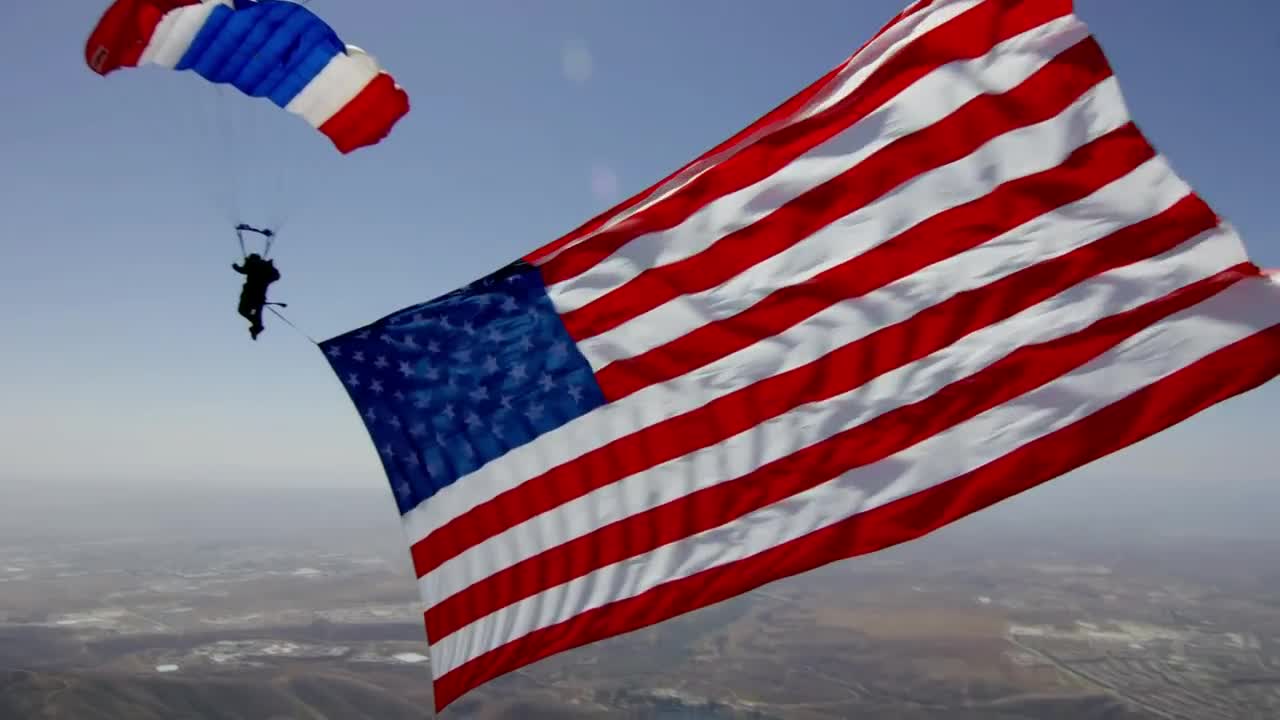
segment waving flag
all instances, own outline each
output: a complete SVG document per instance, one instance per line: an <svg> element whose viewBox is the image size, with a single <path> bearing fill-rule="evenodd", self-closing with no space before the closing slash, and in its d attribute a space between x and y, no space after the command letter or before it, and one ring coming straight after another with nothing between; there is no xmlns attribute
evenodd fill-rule
<svg viewBox="0 0 1280 720"><path fill-rule="evenodd" d="M786 576L911 539L1133 443L1272 378L1280 367L1280 288L1251 264L1237 235L1181 180L1134 126L1105 56L1066 0L937 0L912 4L852 57L765 117L664 180L559 240L464 288L321 343L376 445L402 514L421 591L438 709L488 680L554 653L664 620Z"/></svg>

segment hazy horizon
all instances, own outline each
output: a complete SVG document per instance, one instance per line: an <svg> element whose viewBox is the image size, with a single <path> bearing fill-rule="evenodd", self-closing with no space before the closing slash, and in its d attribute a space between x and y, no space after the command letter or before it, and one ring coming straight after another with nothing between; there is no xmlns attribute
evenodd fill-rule
<svg viewBox="0 0 1280 720"><path fill-rule="evenodd" d="M77 488L34 486L0 504L0 539L28 537L107 538L115 536L161 537L194 534L212 537L234 537L238 534L281 535L319 530L367 533L399 547L405 542L391 493L379 479L371 479L366 487L335 485L302 489L287 483L254 487L242 485L185 485L151 486L146 492L124 493L105 485ZM1220 493L1207 481L1200 487L1180 487L1175 493L1152 492L1122 477L1082 476L1044 485L982 511L909 544L932 546L946 540L934 540L935 536L996 540L1012 535L1048 541L1071 540L1119 547L1163 538L1280 541L1273 509L1280 501L1280 487L1258 480L1256 493ZM1080 493L1103 490L1110 492L1106 503L1080 504L1073 501Z"/></svg>

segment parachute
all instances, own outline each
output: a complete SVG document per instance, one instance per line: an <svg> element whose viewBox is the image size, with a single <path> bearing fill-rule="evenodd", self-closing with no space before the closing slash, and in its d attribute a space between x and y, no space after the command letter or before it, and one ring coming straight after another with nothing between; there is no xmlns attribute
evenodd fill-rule
<svg viewBox="0 0 1280 720"><path fill-rule="evenodd" d="M103 14L85 45L85 63L102 77L119 69L151 65L182 71L190 70L212 83L230 85L247 96L266 99L301 118L329 138L341 154L380 142L409 110L409 97L375 59L356 46L345 44L330 26L299 3L283 0L116 0Z"/></svg>
<svg viewBox="0 0 1280 720"><path fill-rule="evenodd" d="M326 162L350 162L342 158L361 148L380 143L410 110L408 95L368 52L344 42L334 29L300 2L285 0L113 0L102 14L85 43L84 58L90 70L104 77L122 69L148 67L190 72L208 82L187 84L174 81L157 106L165 113L164 128L176 127L182 138L181 152L168 155L183 161L181 173L203 189L190 193L195 203L220 206L237 239L240 258L269 258L288 213L284 196L306 196L301 187L309 179L332 176L322 168ZM324 137L339 151L319 158L307 147L294 164L284 162L291 148L326 144ZM294 119L301 118L320 134L293 133ZM214 106L201 108L203 98L216 97ZM246 233L252 234L254 247L246 247ZM274 311L282 303L264 303ZM157 127L157 144L165 133Z"/></svg>

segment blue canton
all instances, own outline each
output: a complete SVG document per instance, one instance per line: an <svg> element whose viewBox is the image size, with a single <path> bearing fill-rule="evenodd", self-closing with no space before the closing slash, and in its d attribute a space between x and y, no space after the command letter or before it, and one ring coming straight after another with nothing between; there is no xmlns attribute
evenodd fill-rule
<svg viewBox="0 0 1280 720"><path fill-rule="evenodd" d="M402 514L409 511L447 485L511 451L605 403L591 367L567 333L545 291L539 271L521 261L437 299L400 310L380 320L319 343L330 364L346 388L376 447Z"/></svg>

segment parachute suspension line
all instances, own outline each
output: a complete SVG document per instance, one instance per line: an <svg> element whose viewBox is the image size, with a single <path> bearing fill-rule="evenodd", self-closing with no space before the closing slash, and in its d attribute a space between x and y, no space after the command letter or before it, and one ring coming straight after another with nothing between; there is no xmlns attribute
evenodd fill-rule
<svg viewBox="0 0 1280 720"><path fill-rule="evenodd" d="M292 214L292 197L289 191L288 175L291 169L300 169L303 165L293 151L297 138L290 136L281 139L279 143L271 142L272 152L269 169L271 177L263 179L271 183L271 187L264 187L262 192L271 194L270 212L263 217L269 228L279 230ZM265 132L263 132L261 142L266 146ZM296 118L285 118L286 121L299 120Z"/></svg>
<svg viewBox="0 0 1280 720"><path fill-rule="evenodd" d="M202 88L201 98L204 109L203 127L206 137L203 149L206 154L204 170L198 173L200 181L209 185L207 191L223 220L232 224L239 223L242 209L235 175L233 169L236 165L235 156L238 150L236 123L230 111L231 98L223 85L216 84Z"/></svg>
<svg viewBox="0 0 1280 720"><path fill-rule="evenodd" d="M190 90L183 106L189 125L184 143L192 143L184 149L193 154L187 166L196 168L190 179L197 187L197 194L206 199L208 203L203 208L219 218L234 224L237 220L232 196L227 153L232 146L231 133L224 115L221 99L222 94L220 86L198 85Z"/></svg>
<svg viewBox="0 0 1280 720"><path fill-rule="evenodd" d="M297 177L307 164L307 152L316 140L299 128L302 119L283 112L264 98L244 98L230 85L218 84L219 101L218 116L224 122L219 163L224 176L218 189L233 196L230 212L234 223L248 223L279 231L294 214L298 202Z"/></svg>
<svg viewBox="0 0 1280 720"><path fill-rule="evenodd" d="M256 141L261 145L262 165L261 189L263 196L270 198L269 206L263 208L262 222L278 233L291 221L301 205L305 185L316 181L316 172L303 172L304 168L317 162L323 162L328 148L323 148L319 159L311 154L318 143L318 133L302 132L299 127L303 122L302 118L281 114L270 115L263 109L263 116L257 119L262 125L263 132Z"/></svg>
<svg viewBox="0 0 1280 720"><path fill-rule="evenodd" d="M240 222L235 228L242 256L247 256L248 253L244 241L243 232L247 231L261 235L265 238L264 245L264 249L261 255L265 260L269 258L277 233L269 228L257 228Z"/></svg>
<svg viewBox="0 0 1280 720"><path fill-rule="evenodd" d="M264 129L258 115L260 98L239 97L234 105L228 103L228 107L233 109L241 124L236 161L233 167L236 189L249 197L241 197L240 212L264 213L270 186L265 181L265 172L273 158L269 157L264 139ZM272 220L264 216L259 222L268 222ZM267 207L273 203L267 202Z"/></svg>
<svg viewBox="0 0 1280 720"><path fill-rule="evenodd" d="M283 199L288 186L288 172L302 163L287 161L290 137L281 142L271 137L274 124L282 122L270 116L277 108L266 106L262 98L244 98L227 84L215 83L210 94L212 102L211 114L218 136L211 150L218 155L210 160L212 165L207 179L214 185L210 192L217 198L229 223L250 227L244 223L260 224L263 228L277 230L284 223ZM274 243L274 236L258 231L267 238L265 257Z"/></svg>

